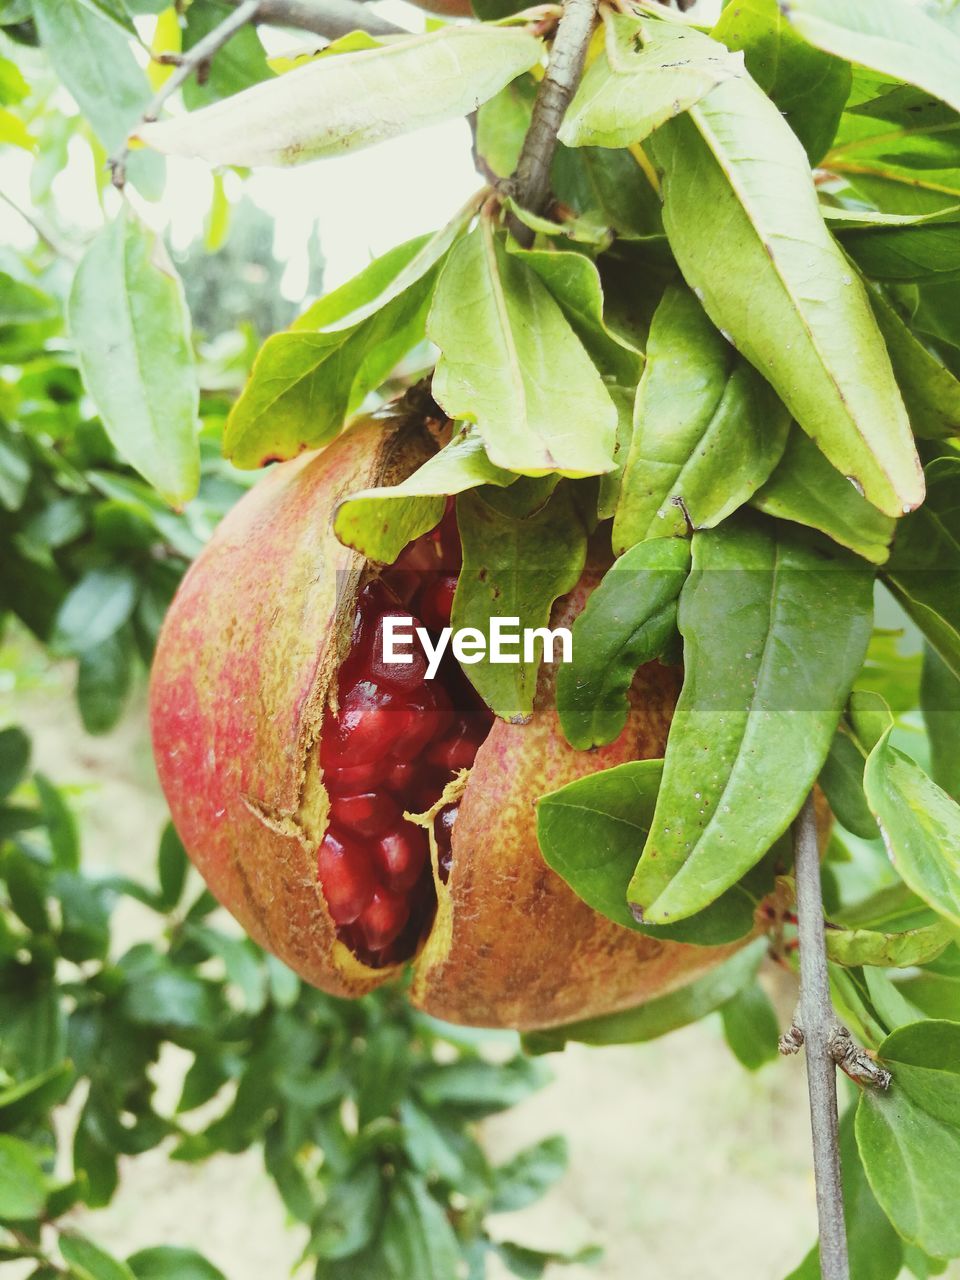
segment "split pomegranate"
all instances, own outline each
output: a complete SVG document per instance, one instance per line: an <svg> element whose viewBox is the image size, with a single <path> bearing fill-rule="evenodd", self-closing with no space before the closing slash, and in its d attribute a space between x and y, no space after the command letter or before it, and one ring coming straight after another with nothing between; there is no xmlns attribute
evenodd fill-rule
<svg viewBox="0 0 960 1280"><path fill-rule="evenodd" d="M402 618L411 629L425 625L434 633L449 625L461 554L454 506L451 500L440 526L409 544L392 567L362 588L358 598L350 653L338 673L338 713L325 719L319 746L323 780L331 797L329 827L320 844L318 863L320 883L340 939L371 968L409 959L432 919L436 902L427 830L403 817L405 812L424 813L433 808L456 773L471 766L494 718L452 659L445 662L436 680L426 681L427 658L415 637L409 663L384 661L384 619ZM455 815L457 804L445 805L444 814ZM366 770L358 786L355 770Z"/></svg>
<svg viewBox="0 0 960 1280"><path fill-rule="evenodd" d="M437 448L421 416L390 411L355 424L325 450L273 467L229 514L186 576L164 622L151 675L151 718L157 770L182 842L214 893L254 938L309 981L338 996L360 995L412 966L411 1000L435 1016L474 1025L540 1027L626 1008L690 981L729 953L729 948L694 948L635 933L593 912L543 861L536 841L536 799L584 775L631 760L661 756L680 683L678 673L655 663L641 669L632 684L628 720L618 740L592 752L574 751L562 737L554 704L555 668L543 665L532 717L525 725L493 720L454 659L447 655L435 680L428 681L422 651L408 665L383 662L384 620L399 613L435 630L446 624L460 566L459 538L452 509L435 530L409 545L392 566L370 565L333 534L336 506L349 494L402 480ZM551 626L570 626L609 560L589 565L577 587L554 608Z"/></svg>

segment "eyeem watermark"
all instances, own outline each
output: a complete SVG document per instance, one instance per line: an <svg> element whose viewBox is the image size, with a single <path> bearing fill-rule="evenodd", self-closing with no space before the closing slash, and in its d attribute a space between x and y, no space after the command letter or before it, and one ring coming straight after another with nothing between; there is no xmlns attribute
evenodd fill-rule
<svg viewBox="0 0 960 1280"><path fill-rule="evenodd" d="M386 663L409 664L413 662L412 647L414 636L419 640L428 661L426 679L434 679L448 645L459 663L468 665L478 663L484 659L497 664L519 664L522 658L524 663L535 662L537 641L542 642L544 661L572 662L572 634L569 628L520 628L520 617L494 617L490 618L489 639L479 628L442 628L435 642L426 628L413 625L413 617L389 616L384 617L383 636L383 658ZM560 655L558 660L555 655L558 644Z"/></svg>

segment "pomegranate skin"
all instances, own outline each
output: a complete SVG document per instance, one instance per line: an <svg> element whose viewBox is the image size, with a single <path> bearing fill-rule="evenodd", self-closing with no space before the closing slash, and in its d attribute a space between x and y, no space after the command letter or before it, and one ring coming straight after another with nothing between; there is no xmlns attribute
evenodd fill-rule
<svg viewBox="0 0 960 1280"><path fill-rule="evenodd" d="M179 836L213 893L255 939L309 982L337 996L359 996L399 973L403 965L366 966L338 937L318 879L318 853L330 813L316 746L339 666L348 649L364 560L335 539L331 521L338 501L351 492L403 478L432 450L428 438L409 418L389 414L357 423L326 449L274 467L233 510L185 578L162 628L151 679L151 721L158 772ZM634 681L628 725L616 742L593 752L576 752L565 743L553 705L554 669L544 666L534 718L524 726L497 722L475 758L452 830L453 864L446 884L435 869L437 916L414 962L413 1001L431 1013L459 1023L532 1029L620 1009L674 989L720 961L734 948L694 948L639 935L607 921L587 907L543 861L536 841L535 800L570 780L630 759L661 756L679 684L678 673L651 663ZM599 577L591 571L554 612L553 625L571 622Z"/></svg>
<svg viewBox="0 0 960 1280"><path fill-rule="evenodd" d="M535 799L580 777L632 760L662 757L680 683L679 671L652 663L640 669L630 691L631 708L625 729L614 742L589 752L573 750L563 737L554 703L556 666L542 666L533 718L523 726L498 720L477 753L452 830L452 863L448 883L440 888L437 921L415 971L412 999L431 1014L447 1020L531 1030L615 1011L666 993L690 981L735 949L686 946L627 931L589 908L543 860L536 838ZM588 570L575 590L554 608L551 626L570 625L601 575Z"/></svg>
<svg viewBox="0 0 960 1280"><path fill-rule="evenodd" d="M151 675L150 711L155 761L173 821L190 856L214 894L253 938L311 983L342 997L361 994L382 983L385 973L362 966L338 939L318 883L317 853L329 805L313 762L325 701L339 663L338 648L349 646L356 589L364 561L337 541L330 526L335 505L348 493L382 481L399 467L404 474L426 456L426 444L411 443L402 418L364 419L325 450L273 467L231 511L185 577L163 624Z"/></svg>

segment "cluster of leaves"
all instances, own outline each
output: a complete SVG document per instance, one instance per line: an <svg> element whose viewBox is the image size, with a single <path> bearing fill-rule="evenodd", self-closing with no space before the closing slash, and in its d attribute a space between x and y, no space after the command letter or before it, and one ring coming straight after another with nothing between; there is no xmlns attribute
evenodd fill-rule
<svg viewBox="0 0 960 1280"><path fill-rule="evenodd" d="M202 482L198 497L179 514L117 454L84 392L74 351L63 338L63 309L54 278L36 277L29 264L11 255L0 267L0 285L4 296L0 351L0 552L5 567L0 593L0 615L13 614L56 656L78 658L77 698L86 729L97 734L111 728L120 716L139 664L149 664L160 624L182 574L220 518L247 486L219 454L220 426L229 402L221 392L204 397ZM162 431L162 406L158 403L158 430Z"/></svg>
<svg viewBox="0 0 960 1280"><path fill-rule="evenodd" d="M413 1012L397 989L353 1002L335 1000L301 984L290 971L218 920L208 891L195 892L183 850L169 826L160 841L154 885L82 868L77 825L63 794L41 772L28 777L29 741L19 728L0 731L0 1260L36 1259L35 1280L64 1276L79 1280L222 1280L221 1271L193 1251L167 1244L115 1260L78 1231L74 1209L108 1205L118 1187L118 1161L166 1144L172 1160L193 1161L257 1147L291 1219L307 1228L303 1258L319 1279L448 1280L459 1274L483 1277L491 1252L522 1276L536 1276L560 1256L489 1237L485 1215L522 1209L537 1199L565 1170L564 1141L550 1137L494 1168L476 1139L476 1121L514 1105L544 1083L544 1073L507 1040L455 1029ZM158 1107L154 1070L166 1045L177 1045L192 1057L174 1110ZM122 898L133 898L153 915L143 932L153 936L117 954L111 915ZM70 1160L64 1115L75 1115L70 1175L61 1172Z"/></svg>

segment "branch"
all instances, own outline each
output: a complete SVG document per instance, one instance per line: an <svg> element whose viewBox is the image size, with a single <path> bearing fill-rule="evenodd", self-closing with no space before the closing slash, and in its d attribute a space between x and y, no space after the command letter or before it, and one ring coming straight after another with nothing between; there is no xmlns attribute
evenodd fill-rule
<svg viewBox="0 0 960 1280"><path fill-rule="evenodd" d="M254 22L289 27L310 32L331 41L358 29L374 36L410 34L402 28L370 11L360 0L262 0ZM236 5L241 0L229 0Z"/></svg>
<svg viewBox="0 0 960 1280"><path fill-rule="evenodd" d="M891 1076L855 1044L848 1030L839 1024L831 1000L825 940L819 852L813 797L811 792L793 826L801 987L799 1016L780 1042L781 1053L795 1053L805 1043L819 1228L820 1254L822 1280L850 1280L839 1153L836 1066L840 1065L855 1081L887 1089Z"/></svg>
<svg viewBox="0 0 960 1280"><path fill-rule="evenodd" d="M544 213L549 194L550 169L557 142L557 134L568 106L579 84L596 17L597 0L566 0L553 45L546 74L540 84L515 175L510 182L511 193L519 205L535 214ZM528 248L533 242L534 232L516 219L510 219L511 232L520 244Z"/></svg>
<svg viewBox="0 0 960 1280"><path fill-rule="evenodd" d="M251 24L274 23L310 31L330 41L360 28L375 36L403 33L402 29L370 12L357 0L231 0L235 9L185 54L158 55L158 61L174 65L175 69L146 107L139 124L155 121L166 103L191 75L202 71L219 51L244 27ZM120 190L125 186L129 147L125 146L109 160L113 184Z"/></svg>
<svg viewBox="0 0 960 1280"><path fill-rule="evenodd" d="M849 1266L844 1214L839 1149L836 1068L829 1046L836 1021L831 1001L824 933L819 847L812 794L808 796L793 828L801 979L800 1009L805 1042L819 1229L822 1280L849 1280Z"/></svg>

